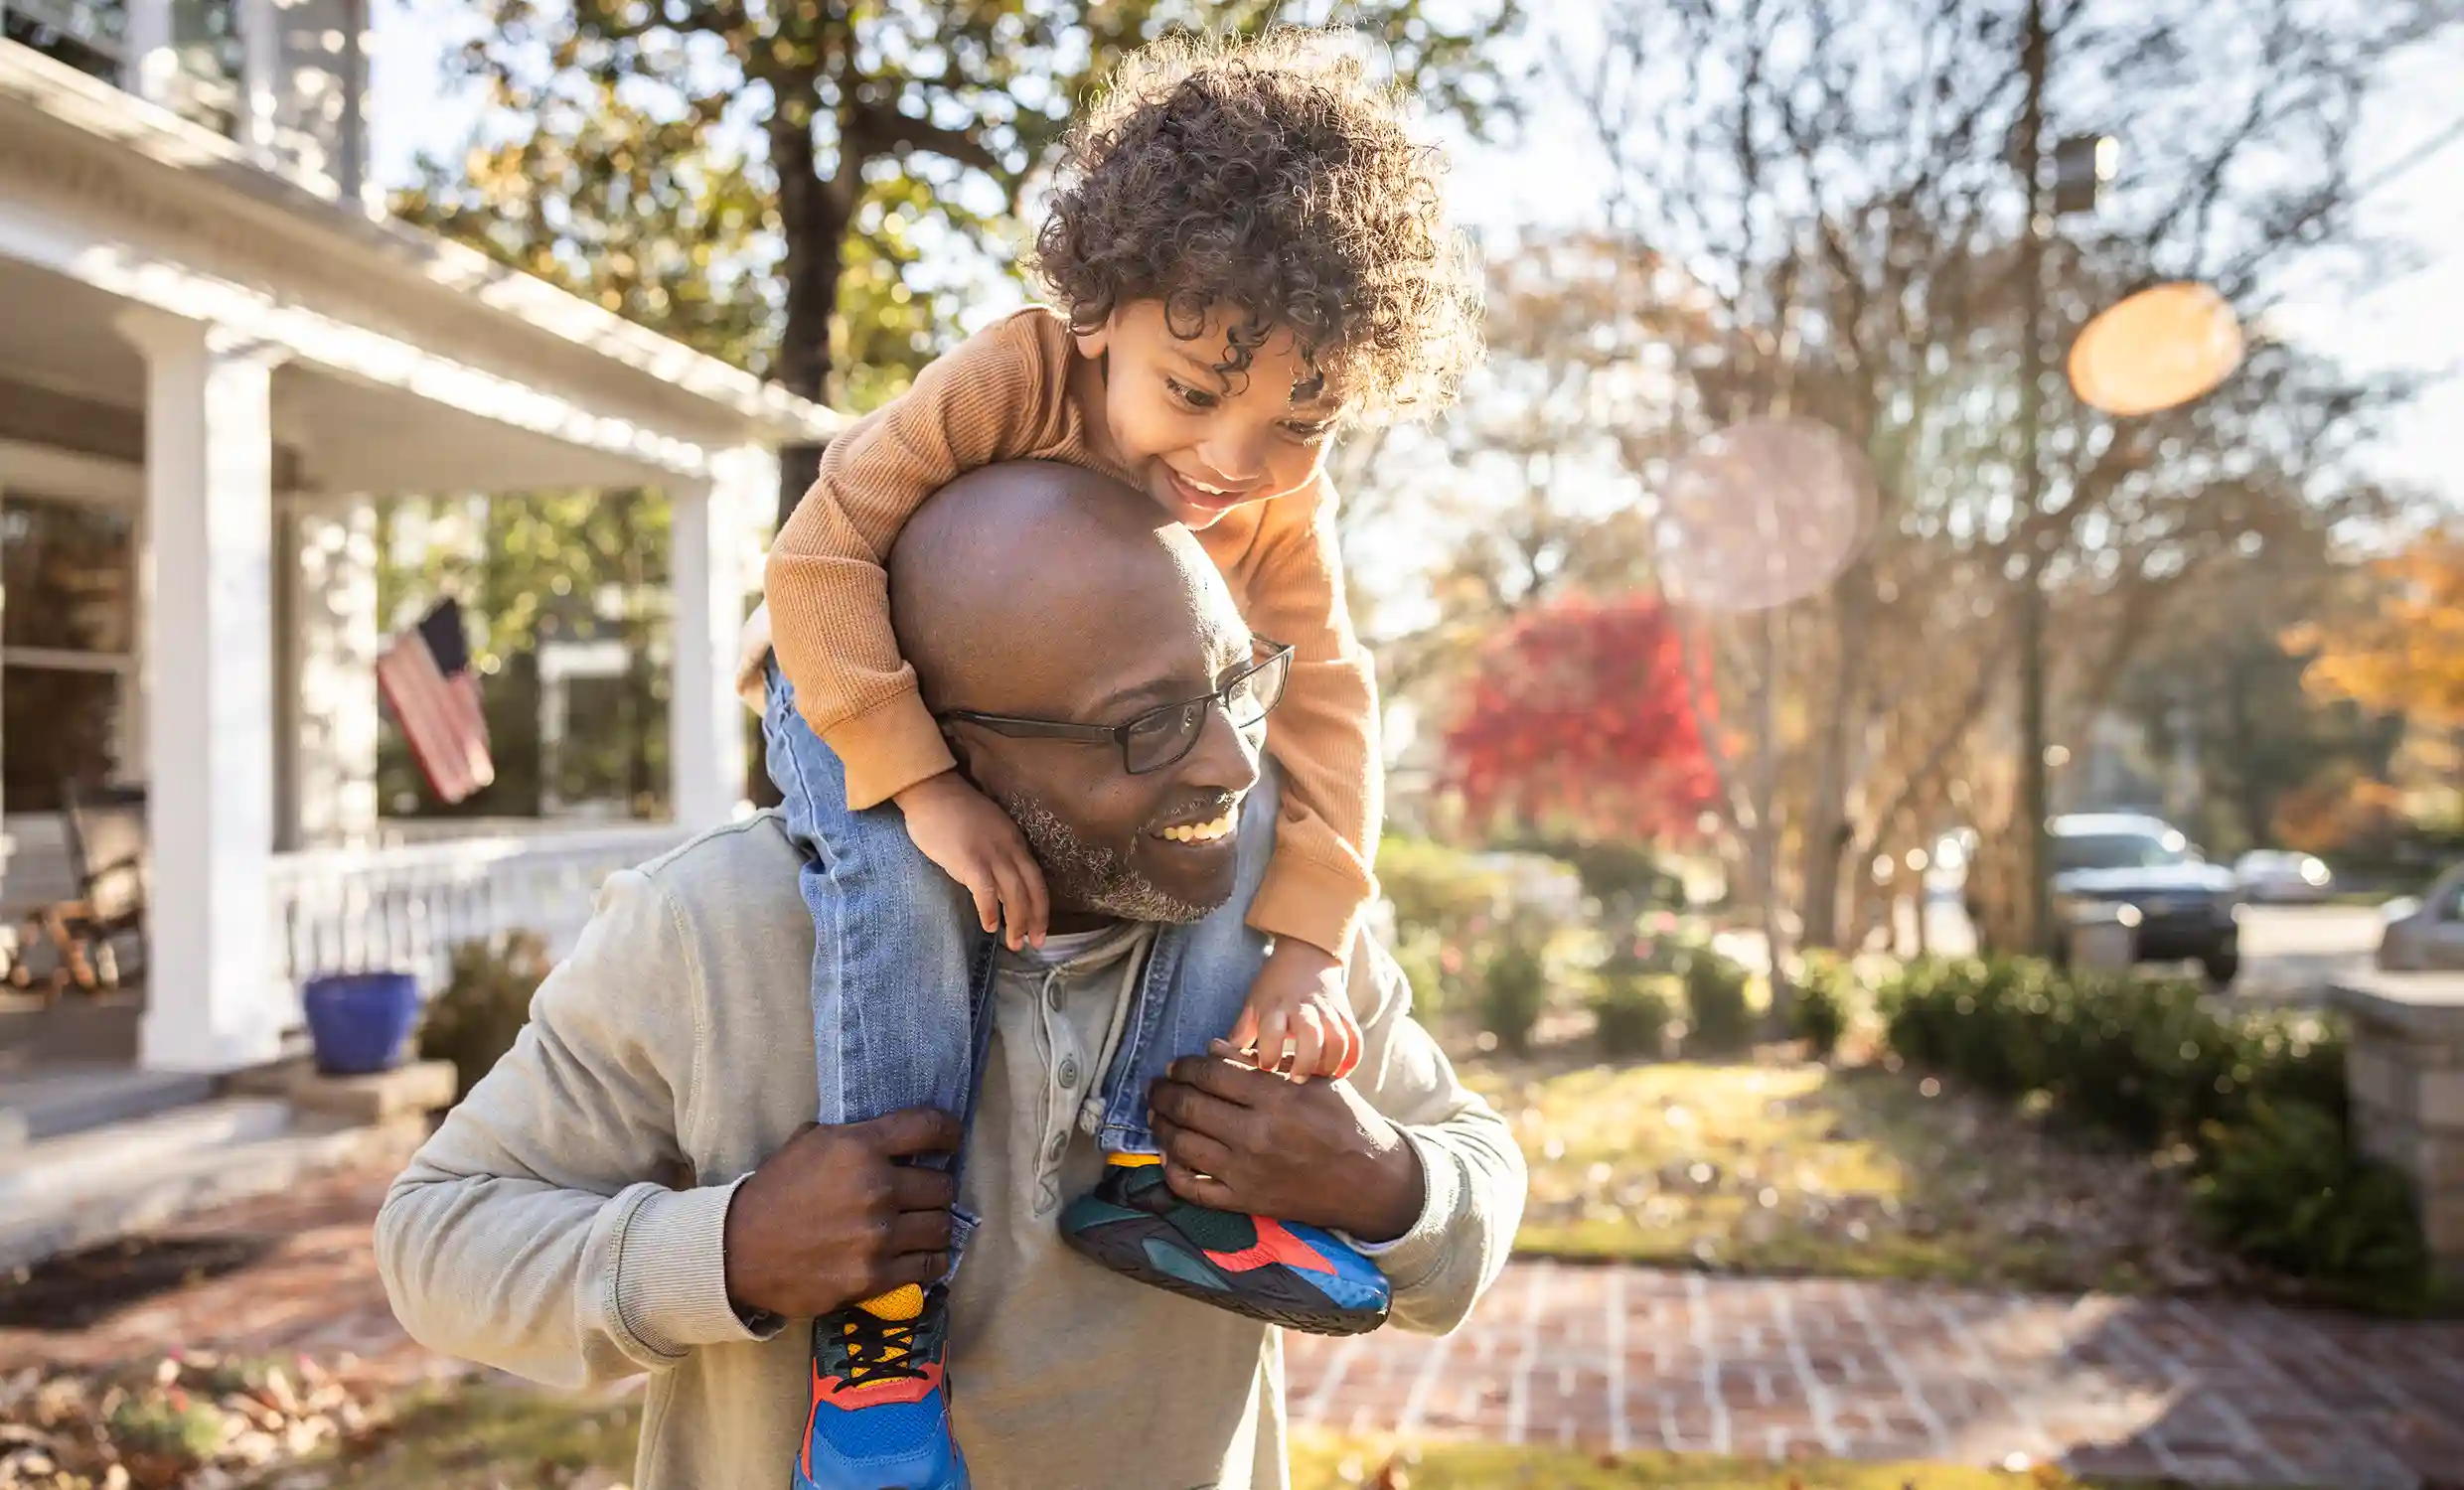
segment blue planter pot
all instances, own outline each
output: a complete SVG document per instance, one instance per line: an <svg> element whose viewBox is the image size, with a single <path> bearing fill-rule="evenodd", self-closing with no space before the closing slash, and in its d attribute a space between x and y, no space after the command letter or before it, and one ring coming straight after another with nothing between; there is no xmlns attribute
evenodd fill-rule
<svg viewBox="0 0 2464 1490"><path fill-rule="evenodd" d="M402 971L323 975L307 980L301 996L317 1067L328 1075L362 1075L389 1070L398 1063L420 1007L415 976Z"/></svg>

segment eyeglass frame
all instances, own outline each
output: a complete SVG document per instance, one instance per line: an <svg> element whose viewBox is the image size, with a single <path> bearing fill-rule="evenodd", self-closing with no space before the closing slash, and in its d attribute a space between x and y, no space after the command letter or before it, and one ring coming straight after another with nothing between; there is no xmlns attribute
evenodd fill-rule
<svg viewBox="0 0 2464 1490"><path fill-rule="evenodd" d="M1126 775L1148 775L1166 770L1187 758L1204 736L1206 725L1218 711L1231 718L1226 695L1269 668L1283 667L1285 679L1255 722L1262 722L1283 700L1296 648L1253 634L1253 649L1263 648L1266 654L1209 693L1156 705L1116 726L995 714L959 709L941 711L932 715L938 725L973 724L1008 738L1053 739L1085 744L1112 744L1119 750ZM1189 735L1187 744L1174 756L1142 769L1132 769L1129 759L1130 735L1143 721L1203 702L1208 712Z"/></svg>

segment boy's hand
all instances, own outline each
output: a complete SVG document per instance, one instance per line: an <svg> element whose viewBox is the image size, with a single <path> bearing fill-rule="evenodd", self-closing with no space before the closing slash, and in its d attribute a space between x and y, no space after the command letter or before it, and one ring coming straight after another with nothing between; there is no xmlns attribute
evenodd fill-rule
<svg viewBox="0 0 2464 1490"><path fill-rule="evenodd" d="M1285 936L1279 939L1261 971L1229 1042L1235 1047L1252 1051L1251 1060L1261 1070L1282 1070L1298 1081L1316 1076L1338 1078L1348 1075L1359 1061L1364 1042L1350 1007L1342 962L1320 949Z"/></svg>
<svg viewBox="0 0 2464 1490"><path fill-rule="evenodd" d="M972 894L985 932L1001 931L1011 952L1043 942L1048 916L1047 887L1023 835L1009 816L953 769L916 784L894 796L916 847Z"/></svg>

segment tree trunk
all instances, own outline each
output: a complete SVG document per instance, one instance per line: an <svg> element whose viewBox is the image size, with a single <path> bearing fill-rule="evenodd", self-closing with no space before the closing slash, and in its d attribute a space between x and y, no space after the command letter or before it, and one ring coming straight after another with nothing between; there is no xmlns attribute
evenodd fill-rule
<svg viewBox="0 0 2464 1490"><path fill-rule="evenodd" d="M781 107L773 117L769 130L772 159L777 171L786 249L783 264L785 316L774 380L789 391L816 402L827 402L836 369L832 335L854 192L861 179L862 157L843 128L841 159L832 179L818 177L809 111ZM824 445L799 443L784 446L778 451L777 527L783 528L817 476ZM782 800L762 761L755 761L749 796L755 808L776 807ZM781 97L813 98L818 82L818 76L772 85Z"/></svg>
<svg viewBox="0 0 2464 1490"><path fill-rule="evenodd" d="M1870 612L1868 601L1869 570L1861 559L1843 573L1838 583L1834 608L1839 640L1835 678L1816 737L1817 774L1804 831L1801 869L1804 946L1828 949L1837 946L1841 863L1855 836L1847 818L1852 730L1862 698Z"/></svg>
<svg viewBox="0 0 2464 1490"><path fill-rule="evenodd" d="M1770 1039L1784 1038L1789 1025L1791 990L1786 970L1788 951L1779 902L1778 870L1779 838L1776 811L1778 763L1776 696L1776 620L1768 608L1756 615L1755 681L1751 696L1753 751L1754 757L1752 862L1766 943L1770 995L1767 1024Z"/></svg>

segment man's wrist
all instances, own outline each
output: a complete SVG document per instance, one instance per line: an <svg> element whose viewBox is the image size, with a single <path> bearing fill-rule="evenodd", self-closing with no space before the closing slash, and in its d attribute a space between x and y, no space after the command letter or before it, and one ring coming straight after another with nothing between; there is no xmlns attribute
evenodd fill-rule
<svg viewBox="0 0 2464 1490"><path fill-rule="evenodd" d="M1359 1199L1359 1214L1336 1228L1357 1240L1374 1245L1392 1242L1408 1234L1420 1219L1426 1204L1427 1182L1416 1147L1390 1122L1379 1140L1372 1143L1360 1175L1349 1191Z"/></svg>

